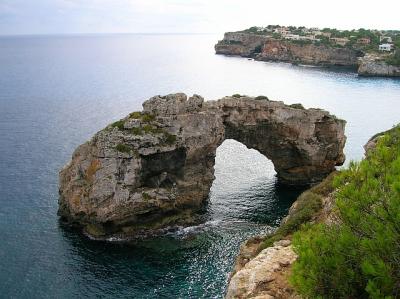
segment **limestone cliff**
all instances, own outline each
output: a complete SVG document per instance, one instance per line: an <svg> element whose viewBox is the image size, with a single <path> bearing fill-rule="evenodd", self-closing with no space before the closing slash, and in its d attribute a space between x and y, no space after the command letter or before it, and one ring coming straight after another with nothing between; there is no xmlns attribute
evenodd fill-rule
<svg viewBox="0 0 400 299"><path fill-rule="evenodd" d="M268 39L268 37L260 35L252 34L237 32L228 32L224 34L224 38L218 42L215 46L215 50L217 54L232 55L236 55L246 57L255 57L256 54L261 52L262 48L264 44Z"/></svg>
<svg viewBox="0 0 400 299"><path fill-rule="evenodd" d="M196 210L206 201L214 176L214 160L217 147L226 139L231 138L259 151L273 161L278 178L282 183L296 185L312 184L321 180L344 161L343 149L345 141L344 130L345 122L320 109L305 109L299 106L289 106L284 103L242 96L226 97L216 101L204 102L202 97L195 95L189 98L182 93L163 96L156 96L143 103L143 112L134 112L97 133L92 139L77 148L70 162L60 171L60 187L59 214L64 221L84 228L87 234L100 238L112 236L132 237L172 225L190 221L191 212Z"/></svg>
<svg viewBox="0 0 400 299"><path fill-rule="evenodd" d="M359 59L359 64L358 73L363 76L374 76L395 77L400 77L400 66L390 65L383 60L379 55L374 55L370 54L363 57Z"/></svg>
<svg viewBox="0 0 400 299"><path fill-rule="evenodd" d="M352 49L331 47L320 45L277 39L271 37L249 33L237 32L229 32L224 35L223 40L220 40L215 46L216 54L235 55L251 57L257 60L272 61L277 61L315 65L326 66L357 66L357 58L362 54Z"/></svg>
<svg viewBox="0 0 400 299"><path fill-rule="evenodd" d="M304 44L279 40L271 40L266 41L262 49L261 53L256 56L256 59L270 61L279 61L304 64L326 66L355 66L357 63L357 57L358 53L356 51L346 48L336 48L323 45L308 44Z"/></svg>

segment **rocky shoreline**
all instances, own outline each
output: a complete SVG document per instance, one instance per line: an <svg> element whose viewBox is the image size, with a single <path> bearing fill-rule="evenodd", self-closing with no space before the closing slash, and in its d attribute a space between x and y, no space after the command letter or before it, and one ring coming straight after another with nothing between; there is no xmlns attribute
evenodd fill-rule
<svg viewBox="0 0 400 299"><path fill-rule="evenodd" d="M297 256L292 247L291 242L292 235L305 223L337 223L339 221L334 208L335 202L334 189L332 186L333 179L339 172L334 172L319 184L301 194L291 207L288 216L284 218L279 228L272 235L254 237L244 242L241 246L234 265L229 281L225 298L229 299L260 298L272 299L275 298L284 298L301 299L302 297L297 294L289 282L289 276L291 272L291 265L296 261ZM368 153L376 147L377 142L380 137L394 129L379 133L371 137L364 147L365 151L365 156L368 157ZM305 203L315 202L316 199L318 203L313 209L306 208Z"/></svg>
<svg viewBox="0 0 400 299"><path fill-rule="evenodd" d="M280 182L289 185L305 185L314 184L322 180L334 170L335 166L344 163L343 147L346 139L344 133L345 122L321 109L305 109L300 105L286 105L282 102L270 101L266 96L253 97L234 95L214 101L205 101L201 96L195 95L189 98L184 94L172 94L165 96L156 96L143 103L143 111L132 113L95 134L93 138L76 149L70 162L60 171L59 214L63 222L82 228L87 236L101 240L113 238L124 239L150 235L160 230L172 228L177 225L189 225L196 222L197 211L206 203L211 185L214 179L214 161L217 147L226 139L235 139L250 148L254 148L272 160Z"/></svg>
<svg viewBox="0 0 400 299"><path fill-rule="evenodd" d="M295 291L288 282L288 278L291 272L291 265L298 258L292 247L291 242L292 235L305 223L318 223L335 221L335 216L333 208L334 204L334 200L332 182L338 172L334 172L319 184L301 194L291 207L288 216L283 219L281 225L273 234L266 236L261 236L250 239L242 244L234 265L228 285L226 296L227 299L261 298L271 299L276 298L289 298L298 299L302 298Z"/></svg>
<svg viewBox="0 0 400 299"><path fill-rule="evenodd" d="M273 38L268 36L242 32L228 32L224 34L224 38L215 45L215 50L216 54L241 56L261 61L286 62L296 64L304 64L325 67L336 66L353 68L359 75L364 76L396 77L400 77L400 67L390 65L384 61L380 55L365 55L363 52L348 48L337 48L324 45L317 45L310 43L304 43Z"/></svg>

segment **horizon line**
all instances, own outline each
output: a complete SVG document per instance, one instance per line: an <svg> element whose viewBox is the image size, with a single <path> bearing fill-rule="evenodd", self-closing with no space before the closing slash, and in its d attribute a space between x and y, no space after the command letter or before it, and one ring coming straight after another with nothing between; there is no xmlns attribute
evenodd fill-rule
<svg viewBox="0 0 400 299"><path fill-rule="evenodd" d="M108 35L204 35L221 34L221 32L99 32L97 33L83 32L81 33L27 33L5 34L0 34L0 38L5 37L33 37L38 36L36 37L45 36L85 36Z"/></svg>

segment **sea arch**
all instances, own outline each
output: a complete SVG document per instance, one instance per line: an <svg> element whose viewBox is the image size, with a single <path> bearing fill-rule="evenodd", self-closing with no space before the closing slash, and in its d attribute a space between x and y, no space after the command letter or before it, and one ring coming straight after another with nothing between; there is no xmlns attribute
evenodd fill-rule
<svg viewBox="0 0 400 299"><path fill-rule="evenodd" d="M63 220L83 226L90 235L106 235L120 233L127 235L137 235L143 232L185 222L188 213L196 210L207 200L213 180L216 149L225 139L233 139L250 148L255 149L272 161L279 181L288 185L307 185L317 183L344 162L343 150L346 139L344 133L345 122L321 109L305 109L300 105L286 105L282 102L271 101L264 97L255 98L237 95L206 102L198 94L189 98L184 94L172 94L165 96L156 96L143 103L143 111L134 113L100 131L89 141L77 148L71 161L60 172L60 203L59 213Z"/></svg>

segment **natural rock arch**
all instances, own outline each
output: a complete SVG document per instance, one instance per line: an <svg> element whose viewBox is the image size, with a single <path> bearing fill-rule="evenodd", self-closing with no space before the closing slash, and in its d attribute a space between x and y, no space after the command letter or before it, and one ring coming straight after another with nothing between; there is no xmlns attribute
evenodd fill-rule
<svg viewBox="0 0 400 299"><path fill-rule="evenodd" d="M287 106L281 102L270 101L264 97L254 98L238 95L214 101L204 102L202 97L195 95L188 99L183 93L154 97L143 103L143 112L136 112L98 132L91 140L77 148L70 162L60 171L60 186L59 215L67 222L83 226L88 234L98 237L117 233L126 236L133 236L170 225L187 221L191 211L200 207L207 197L214 178L214 162L217 147L226 139L235 139L250 148L256 149L273 162L278 178L282 183L292 185L303 185L316 183L333 171L334 167L344 162L343 148L345 141L344 130L345 122L320 109L305 109L300 105Z"/></svg>

